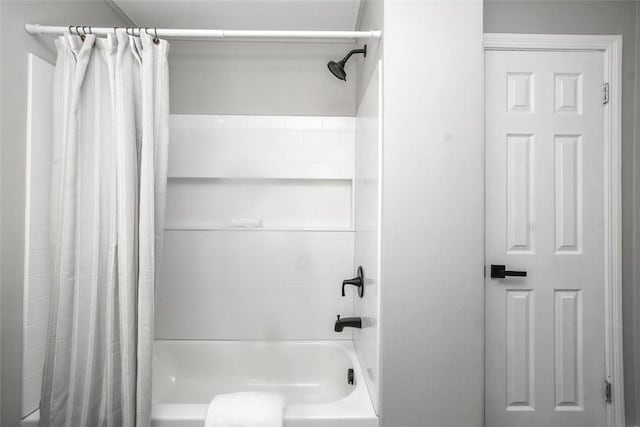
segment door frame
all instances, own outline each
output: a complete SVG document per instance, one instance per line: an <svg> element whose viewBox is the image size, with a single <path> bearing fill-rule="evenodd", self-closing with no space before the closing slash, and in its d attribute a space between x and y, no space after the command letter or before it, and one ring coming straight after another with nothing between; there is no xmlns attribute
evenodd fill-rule
<svg viewBox="0 0 640 427"><path fill-rule="evenodd" d="M609 101L604 107L604 247L605 339L605 375L611 380L613 401L606 407L607 427L625 427L622 325L621 238L621 103L622 35L575 35L484 33L484 52L491 51L594 51L604 53L604 82L609 82ZM483 160L483 173L486 177L486 162ZM483 150L486 148L485 133ZM483 425L484 423L484 403L483 405ZM483 386L483 397L486 390ZM484 82L486 88L486 76Z"/></svg>

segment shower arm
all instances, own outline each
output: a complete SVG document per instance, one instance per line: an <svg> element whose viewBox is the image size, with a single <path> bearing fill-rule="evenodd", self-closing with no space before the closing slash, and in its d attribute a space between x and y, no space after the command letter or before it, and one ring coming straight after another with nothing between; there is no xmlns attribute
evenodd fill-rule
<svg viewBox="0 0 640 427"><path fill-rule="evenodd" d="M351 50L340 62L343 64L345 64L352 55L357 54L364 54L364 57L366 57L367 50L366 46L366 44L364 48Z"/></svg>

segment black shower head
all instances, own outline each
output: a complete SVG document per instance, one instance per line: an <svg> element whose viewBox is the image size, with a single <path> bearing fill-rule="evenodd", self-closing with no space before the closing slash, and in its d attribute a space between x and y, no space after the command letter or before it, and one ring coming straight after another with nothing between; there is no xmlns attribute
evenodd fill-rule
<svg viewBox="0 0 640 427"><path fill-rule="evenodd" d="M362 49L356 49L352 50L341 60L337 62L331 61L327 64L328 68L335 77L342 80L346 81L346 73L344 68L346 63L350 57L354 54L358 54L362 53L366 57L367 48L366 44Z"/></svg>
<svg viewBox="0 0 640 427"><path fill-rule="evenodd" d="M346 81L346 73L344 69L345 62L343 61L336 62L334 61L330 61L327 65L332 74L337 78Z"/></svg>

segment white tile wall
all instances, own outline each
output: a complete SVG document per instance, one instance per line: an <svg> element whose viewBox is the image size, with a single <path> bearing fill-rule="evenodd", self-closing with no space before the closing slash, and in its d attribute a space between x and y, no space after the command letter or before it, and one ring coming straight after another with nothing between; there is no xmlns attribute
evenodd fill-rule
<svg viewBox="0 0 640 427"><path fill-rule="evenodd" d="M37 409L39 404L47 325L49 298L48 216L52 121L51 105L52 101L53 65L29 53L29 86L27 144L27 172L25 258L23 329L23 366L22 415L25 416Z"/></svg>
<svg viewBox="0 0 640 427"><path fill-rule="evenodd" d="M352 229L352 210L355 120L351 117L172 115L169 163L169 177L166 222L168 228L218 228L229 227L240 219L249 219L262 224L263 228Z"/></svg>
<svg viewBox="0 0 640 427"><path fill-rule="evenodd" d="M336 314L350 315L352 311L352 299L339 296L342 279L351 274L353 263L353 184L355 121L353 117L217 116L173 115L171 119L172 136L170 145L166 232L159 282L156 297L156 339L351 339L351 331L337 334L332 330ZM258 228L238 229L233 225L245 220Z"/></svg>
<svg viewBox="0 0 640 427"><path fill-rule="evenodd" d="M181 178L170 180L168 187L168 203L166 213L166 228L203 227L230 227L240 219L254 219L260 222L264 228L351 228L352 180L326 180L288 179L284 180L258 179L208 179Z"/></svg>
<svg viewBox="0 0 640 427"><path fill-rule="evenodd" d="M193 115L171 115L171 139L169 155L169 177L274 178L349 179L353 177L355 119L351 117L240 116L239 116Z"/></svg>
<svg viewBox="0 0 640 427"><path fill-rule="evenodd" d="M156 293L156 339L332 339L351 338L350 334L338 334L332 330L336 314L350 313L353 299L340 297L340 285L343 278L349 276L353 263L353 232L231 231L166 231L160 278Z"/></svg>
<svg viewBox="0 0 640 427"><path fill-rule="evenodd" d="M362 265L365 273L365 293L362 299L354 295L354 310L363 320L363 329L354 331L354 341L374 407L378 411L380 342L379 328L380 298L380 277L379 254L380 232L380 178L381 171L380 164L381 140L380 87L381 63L379 63L371 78L358 109L356 122L355 207L355 266Z"/></svg>

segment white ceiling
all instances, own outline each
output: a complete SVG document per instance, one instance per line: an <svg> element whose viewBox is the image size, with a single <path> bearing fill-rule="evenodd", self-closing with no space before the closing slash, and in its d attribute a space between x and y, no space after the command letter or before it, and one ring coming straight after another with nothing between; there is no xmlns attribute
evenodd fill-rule
<svg viewBox="0 0 640 427"><path fill-rule="evenodd" d="M171 0L104 0L114 4L139 27L190 28L261 30L355 30L360 0Z"/></svg>

